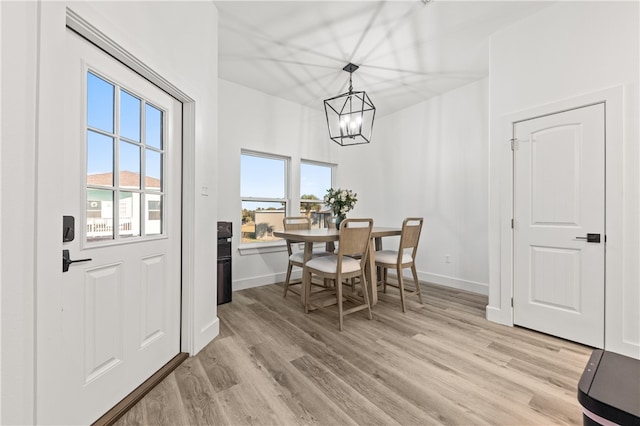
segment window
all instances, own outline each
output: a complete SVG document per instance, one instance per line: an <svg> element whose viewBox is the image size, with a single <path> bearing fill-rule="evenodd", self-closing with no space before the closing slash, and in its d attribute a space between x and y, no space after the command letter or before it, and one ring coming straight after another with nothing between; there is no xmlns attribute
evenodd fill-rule
<svg viewBox="0 0 640 426"><path fill-rule="evenodd" d="M327 221L332 214L331 210L322 201L327 190L332 187L333 165L307 161L302 161L300 167L300 213L311 218L312 228L326 228L328 224Z"/></svg>
<svg viewBox="0 0 640 426"><path fill-rule="evenodd" d="M87 74L86 175L86 241L92 242L158 235L163 233L163 200L164 196L163 167L165 161L164 140L164 112L149 103L144 99L89 70ZM141 206L146 206L146 212L142 211Z"/></svg>
<svg viewBox="0 0 640 426"><path fill-rule="evenodd" d="M241 243L262 243L282 240L273 236L273 231L283 229L282 223L287 211L288 165L288 158L256 153L244 152L241 155L241 184L242 218Z"/></svg>

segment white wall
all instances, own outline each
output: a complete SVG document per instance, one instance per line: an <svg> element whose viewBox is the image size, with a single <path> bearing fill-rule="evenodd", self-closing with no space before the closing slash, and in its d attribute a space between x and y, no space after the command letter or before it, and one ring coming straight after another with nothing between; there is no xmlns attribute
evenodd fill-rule
<svg viewBox="0 0 640 426"><path fill-rule="evenodd" d="M345 149L342 164L345 182L353 182L365 190L362 195L363 203L353 214L372 215L379 226L399 226L404 218L410 216L423 216L425 220L417 260L417 268L421 280L487 294L488 288L488 221L488 79L483 79L400 111L377 119L372 143L364 149ZM382 242L388 248L397 242ZM447 255L450 263L444 262ZM376 166L369 168L369 162Z"/></svg>
<svg viewBox="0 0 640 426"><path fill-rule="evenodd" d="M26 423L32 414L34 391L34 238L35 163L34 159L36 140L36 71L38 34L36 30L37 6L36 2L0 2L1 20L0 26L2 69L0 84L1 100L0 172L2 213L0 225L0 246L1 330L0 351L2 355L0 370L2 375L0 392L1 424Z"/></svg>
<svg viewBox="0 0 640 426"><path fill-rule="evenodd" d="M35 217L35 205L50 202L55 206L60 193L58 182L37 172L46 161L62 163L57 143L64 132L62 127L64 111L58 106L65 90L60 86L65 34L65 7L70 7L196 101L195 140L191 173L199 191L194 202L194 238L191 242L195 254L188 265L194 284L193 336L191 350L196 352L217 334L215 278L215 229L217 198L215 186L217 137L217 10L211 2L46 2L0 2L2 25L2 101L1 202L3 207L0 228L2 239L1 254L2 324L2 385L0 403L2 424L33 424L35 417L35 312L36 300L60 287L61 279L59 271L61 240L42 240L38 229L60 229L62 212L57 208L48 216ZM47 273L53 267L57 273ZM61 344L54 341L45 344Z"/></svg>
<svg viewBox="0 0 640 426"><path fill-rule="evenodd" d="M504 230L509 217L501 213L503 201L508 195L503 182L508 179L508 137L503 134L501 121L507 116L516 112L580 96L611 87L624 85L624 135L619 160L623 171L607 170L607 177L611 173L622 173L622 187L614 189L622 199L621 206L607 205L607 220L619 220L622 224L622 232L608 240L607 256L622 256L619 278L606 282L606 348L640 358L640 312L639 273L640 244L638 123L639 57L639 8L637 2L560 2L518 22L492 37L490 71L491 103L490 252L490 288L487 315L489 319L507 324L511 323L511 308L508 304L510 289L507 283L501 283L501 269L508 267L501 255L509 241Z"/></svg>
<svg viewBox="0 0 640 426"><path fill-rule="evenodd" d="M218 151L219 189L218 217L222 220L232 220L236 231L232 246L237 250L240 240L240 149L247 149L292 157L292 181L296 182L300 158L337 163L336 186L351 188L358 193L359 202L349 216L371 216L377 226L399 226L406 216L425 216L425 225L419 251L418 268L421 279L487 294L488 272L487 242L488 180L487 162L488 138L488 81L484 79L410 108L376 120L372 144L340 147L328 139L324 114L220 79L220 122ZM233 278L234 290L282 281L287 262L283 246L280 252L268 250L242 255L234 249ZM383 242L389 247L398 242L390 240ZM444 263L445 255L450 255L451 263Z"/></svg>
<svg viewBox="0 0 640 426"><path fill-rule="evenodd" d="M218 162L218 220L233 221L234 236L232 242L233 252L232 275L234 290L283 281L287 263L287 252L283 242L279 249L252 250L241 255L239 251L241 222L240 181L240 154L242 149L290 157L291 182L297 183L295 187L289 188L293 201L292 206L300 205L296 200L299 195L299 175L300 159L336 163L339 157L339 147L326 137L326 120L321 112L220 79L219 84L219 103ZM288 213L296 215L298 211Z"/></svg>

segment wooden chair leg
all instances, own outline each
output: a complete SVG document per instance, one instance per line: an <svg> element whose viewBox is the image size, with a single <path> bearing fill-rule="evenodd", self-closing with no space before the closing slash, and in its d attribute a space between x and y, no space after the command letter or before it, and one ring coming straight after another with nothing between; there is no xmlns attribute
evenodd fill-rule
<svg viewBox="0 0 640 426"><path fill-rule="evenodd" d="M292 265L289 263L287 270L286 276L284 284L284 288L283 297L286 297L290 281L292 269Z"/></svg>
<svg viewBox="0 0 640 426"><path fill-rule="evenodd" d="M402 271L402 268L398 267L397 270L400 295L402 308L403 313L407 312L406 311L405 297L404 286Z"/></svg>
<svg viewBox="0 0 640 426"><path fill-rule="evenodd" d="M367 306L369 320L372 320L372 316L371 307L368 291L367 286L367 282L363 274L361 278L360 279L364 300Z"/></svg>
<svg viewBox="0 0 640 426"><path fill-rule="evenodd" d="M303 277L302 286L304 286L303 290L301 291L304 291L304 296L305 314L309 314L309 306L311 287L310 282L311 284L311 277L312 279L311 273L303 269ZM307 284L305 286L305 279L306 277L306 282Z"/></svg>
<svg viewBox="0 0 640 426"><path fill-rule="evenodd" d="M388 268L384 267L383 268L383 274L382 272L383 278L383 293L386 293L387 285L387 276Z"/></svg>
<svg viewBox="0 0 640 426"><path fill-rule="evenodd" d="M343 315L342 286L342 279L340 275L338 273L338 275L335 282L336 286L336 294L338 306L339 320L339 330L343 332Z"/></svg>
<svg viewBox="0 0 640 426"><path fill-rule="evenodd" d="M419 284L416 267L414 263L411 267L412 272L417 293L419 300L420 304L424 304L422 297L420 284Z"/></svg>

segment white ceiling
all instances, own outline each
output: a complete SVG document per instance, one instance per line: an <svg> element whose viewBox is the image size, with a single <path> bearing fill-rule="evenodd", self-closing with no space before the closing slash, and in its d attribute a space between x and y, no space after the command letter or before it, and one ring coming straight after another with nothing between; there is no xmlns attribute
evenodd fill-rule
<svg viewBox="0 0 640 426"><path fill-rule="evenodd" d="M377 114L388 114L487 76L489 65L489 35L549 5L543 1L451 1L435 0L425 5L421 0L403 1L236 1L214 1L219 10L219 76L223 79L313 108L323 109L323 100L347 91L349 74L342 69L349 61L361 67L353 75L353 90L365 90L377 108Z"/></svg>

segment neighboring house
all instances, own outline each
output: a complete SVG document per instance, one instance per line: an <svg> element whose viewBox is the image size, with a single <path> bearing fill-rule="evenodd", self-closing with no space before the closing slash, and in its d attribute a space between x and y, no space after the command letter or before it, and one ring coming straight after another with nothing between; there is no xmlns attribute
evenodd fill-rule
<svg viewBox="0 0 640 426"><path fill-rule="evenodd" d="M87 237L93 240L110 237L113 233L113 197L111 191L99 188L92 188L87 190ZM119 202L119 222L118 231L121 236L139 236L141 231L140 222L140 195L133 192L121 191ZM147 197L145 209L145 234L159 234L161 230L161 214L160 201L158 197ZM140 173L122 170L119 174L119 187L126 189L140 189L141 183ZM98 187L110 187L114 186L113 173L107 173L91 174L87 176L87 185ZM161 190L161 182L158 178L146 176L144 184L146 188Z"/></svg>

